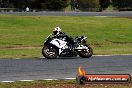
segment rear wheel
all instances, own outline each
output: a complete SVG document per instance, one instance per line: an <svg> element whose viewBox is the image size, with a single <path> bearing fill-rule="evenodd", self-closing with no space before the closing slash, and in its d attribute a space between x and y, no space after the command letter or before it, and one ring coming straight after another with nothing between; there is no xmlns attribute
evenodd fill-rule
<svg viewBox="0 0 132 88"><path fill-rule="evenodd" d="M43 50L42 48L42 53L45 58L49 59L53 59L57 58L58 54L58 52L57 48L51 45L44 45Z"/></svg>
<svg viewBox="0 0 132 88"><path fill-rule="evenodd" d="M92 56L93 54L93 50L90 46L86 45L88 48L87 50L85 49L79 52L79 56L83 58L88 58Z"/></svg>

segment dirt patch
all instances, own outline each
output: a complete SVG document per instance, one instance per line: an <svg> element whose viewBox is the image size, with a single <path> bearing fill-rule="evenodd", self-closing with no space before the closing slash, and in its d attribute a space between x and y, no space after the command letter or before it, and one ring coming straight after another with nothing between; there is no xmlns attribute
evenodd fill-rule
<svg viewBox="0 0 132 88"><path fill-rule="evenodd" d="M100 43L94 43L90 45L93 45L91 46L102 47L102 44Z"/></svg>
<svg viewBox="0 0 132 88"><path fill-rule="evenodd" d="M132 19L132 17L126 17L124 18Z"/></svg>
<svg viewBox="0 0 132 88"><path fill-rule="evenodd" d="M44 85L40 84L42 85L36 85L38 84L34 85L25 87L22 88L132 88L132 85L130 84L89 84L85 85L73 84L66 84L64 83L62 84L48 85Z"/></svg>
<svg viewBox="0 0 132 88"><path fill-rule="evenodd" d="M131 15L130 17L128 16L129 17L126 16L124 17L115 17L118 18L125 18L132 19Z"/></svg>
<svg viewBox="0 0 132 88"><path fill-rule="evenodd" d="M43 47L43 45L36 46L34 45L30 46L18 45L14 45L10 46L0 47L1 51L3 49L8 49L15 50L22 49L20 50L25 49L37 49L35 48L39 49Z"/></svg>

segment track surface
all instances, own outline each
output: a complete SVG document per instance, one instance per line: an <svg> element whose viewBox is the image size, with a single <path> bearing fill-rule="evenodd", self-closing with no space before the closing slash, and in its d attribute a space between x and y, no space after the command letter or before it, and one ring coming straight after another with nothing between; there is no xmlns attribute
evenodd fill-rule
<svg viewBox="0 0 132 88"><path fill-rule="evenodd" d="M49 12L46 11L42 12L0 12L0 14L10 14L14 15L27 16L119 16L132 17L132 11L128 11L118 12Z"/></svg>
<svg viewBox="0 0 132 88"><path fill-rule="evenodd" d="M132 76L132 55L118 55L114 56L94 56L88 59L80 58L79 57L75 58L68 58L52 59L52 60L36 58L37 59L13 59L15 60L7 59L1 59L0 62L0 81L9 81L26 80L35 80L52 79L56 79L69 78L73 77L74 78L76 77L77 69L81 64L86 70L88 74L93 73L106 74L110 73L117 74L115 73L122 74L122 73L131 74Z"/></svg>

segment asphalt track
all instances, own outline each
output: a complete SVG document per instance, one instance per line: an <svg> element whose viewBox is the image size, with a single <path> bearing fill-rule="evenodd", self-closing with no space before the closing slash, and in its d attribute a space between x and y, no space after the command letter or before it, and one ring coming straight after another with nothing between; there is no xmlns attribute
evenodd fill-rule
<svg viewBox="0 0 132 88"><path fill-rule="evenodd" d="M132 17L132 11L128 11L116 12L57 12L53 11L49 12L48 11L44 11L42 12L0 12L0 14L9 14L23 16L117 16L128 17Z"/></svg>
<svg viewBox="0 0 132 88"><path fill-rule="evenodd" d="M88 59L89 58L81 58L77 57L73 58L67 58L51 59L53 60L39 58L31 59L12 59L14 60L8 59L0 59L0 81L10 81L27 80L37 80L50 79L54 79L71 78L75 78L77 73L77 69L80 65L85 68L87 73L90 74L128 74L132 75L132 55L117 55L115 56L94 56Z"/></svg>
<svg viewBox="0 0 132 88"><path fill-rule="evenodd" d="M0 82L3 81L9 81L28 80L34 80L53 79L74 78L75 78L77 73L77 69L80 65L85 68L87 73L90 74L128 74L132 75L132 55L117 55L115 56L94 56L88 59L80 58L79 57L73 58L63 58L55 59L51 60L38 58L34 59L13 59L15 60L7 59L1 59L0 62ZM23 16L115 16L132 17L132 12L0 12L0 14L9 14Z"/></svg>

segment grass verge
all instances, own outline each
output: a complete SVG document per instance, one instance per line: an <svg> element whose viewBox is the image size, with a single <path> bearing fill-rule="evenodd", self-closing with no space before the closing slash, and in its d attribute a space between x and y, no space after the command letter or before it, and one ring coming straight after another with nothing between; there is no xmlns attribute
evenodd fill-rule
<svg viewBox="0 0 132 88"><path fill-rule="evenodd" d="M88 37L88 41L92 47L94 51L94 54L104 54L102 55L111 54L132 54L132 28L131 23L132 25L132 19L128 18L114 17L97 17L77 16L74 17L70 16L64 16L66 17L60 16L18 16L4 15L0 15L0 58L27 58L38 57L42 57L41 51L43 44L44 39L51 33L52 33L53 28L57 26L60 26L64 32L65 32L69 35L74 36L72 37L79 35L85 35Z"/></svg>
<svg viewBox="0 0 132 88"><path fill-rule="evenodd" d="M75 80L59 80L57 81L40 81L26 82L21 82L7 83L0 83L0 88L131 88L132 87L132 83L128 84L91 84L81 85L77 84Z"/></svg>

